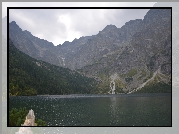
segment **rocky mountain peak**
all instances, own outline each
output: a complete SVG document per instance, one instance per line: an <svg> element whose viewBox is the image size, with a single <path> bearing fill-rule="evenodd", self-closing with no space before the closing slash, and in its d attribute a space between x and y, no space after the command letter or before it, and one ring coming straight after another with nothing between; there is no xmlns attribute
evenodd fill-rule
<svg viewBox="0 0 179 134"><path fill-rule="evenodd" d="M79 39L75 39L71 42L67 41L57 47L51 45L48 41L39 39L39 38L32 36L28 36L32 34L27 31L17 30L19 29L11 27L17 27L17 23L13 22L10 23L10 36L14 44L22 51L33 57L50 63L56 65L75 70L79 69L80 72L86 76L96 78L103 81L107 80L109 76L115 73L119 75L121 80L117 82L119 82L120 88L126 88L126 90L132 90L148 80L159 68L161 65L161 73L165 72L169 76L171 72L171 10L165 9L150 9L146 15L143 20L141 19L132 20L126 23L120 28L118 28L114 25L108 25L101 31L97 35L81 37Z"/></svg>
<svg viewBox="0 0 179 134"><path fill-rule="evenodd" d="M169 19L170 21L171 17L171 9L152 9L151 11L150 9L144 17L144 21L143 19L144 23L148 24L153 23L162 23L163 20L165 23L166 19Z"/></svg>
<svg viewBox="0 0 179 134"><path fill-rule="evenodd" d="M65 41L62 45L62 46L66 46L72 44L68 41Z"/></svg>
<svg viewBox="0 0 179 134"><path fill-rule="evenodd" d="M167 72L169 75L171 71L171 42L170 38L171 34L171 27L170 23L171 18L171 14L170 10L166 9L153 9L148 12L144 18L144 20L140 19L132 20L126 23L120 28L118 28L114 25L108 25L101 31L97 35L81 37L79 39L75 39L71 42L67 41L57 47L51 46L47 41L36 38L32 36L28 36L28 34L31 35L29 31L22 31L18 33L17 29L10 29L10 36L14 42L18 44L15 45L21 44L19 48L26 51L24 52L35 58L46 61L53 64L74 70L80 69L83 74L89 77L101 78L104 74L107 77L113 74L113 73L117 73L121 78L123 85L125 85L128 90L132 90L132 88L138 86L144 82L151 77L154 72L161 66L161 72Z"/></svg>
<svg viewBox="0 0 179 134"><path fill-rule="evenodd" d="M115 30L118 28L114 25L110 24L111 25L108 25L102 30L103 32L108 31L112 30L110 31Z"/></svg>
<svg viewBox="0 0 179 134"><path fill-rule="evenodd" d="M15 21L11 21L13 22L10 22L10 25L15 27L20 28Z"/></svg>
<svg viewBox="0 0 179 134"><path fill-rule="evenodd" d="M30 32L26 30L24 30L24 34L25 33L28 35L32 35L31 32Z"/></svg>
<svg viewBox="0 0 179 134"><path fill-rule="evenodd" d="M131 20L127 22L126 22L124 26L127 26L134 25L142 23L142 19L134 19L136 20Z"/></svg>

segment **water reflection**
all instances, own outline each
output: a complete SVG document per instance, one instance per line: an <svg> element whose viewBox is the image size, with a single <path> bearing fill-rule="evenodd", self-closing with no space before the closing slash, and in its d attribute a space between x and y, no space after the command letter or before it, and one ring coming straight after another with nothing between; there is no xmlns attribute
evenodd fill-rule
<svg viewBox="0 0 179 134"><path fill-rule="evenodd" d="M116 124L118 121L118 115L117 111L118 113L117 109L118 109L116 98L117 99L114 95L113 97L110 97L110 112L109 110L110 118L110 125Z"/></svg>
<svg viewBox="0 0 179 134"><path fill-rule="evenodd" d="M146 126L150 125L151 126L159 126L166 125L170 126L171 122L171 95L157 94L148 95L144 95L140 94L141 95L103 95L105 96L99 95L89 95L86 97L76 97L66 98L52 97L54 98L46 97L39 97L41 96L33 97L11 97L10 102L9 109L14 108L26 107L28 109L33 109L35 112L35 116L40 119L45 120L48 126L134 126L132 125L138 126L142 126L140 125Z"/></svg>

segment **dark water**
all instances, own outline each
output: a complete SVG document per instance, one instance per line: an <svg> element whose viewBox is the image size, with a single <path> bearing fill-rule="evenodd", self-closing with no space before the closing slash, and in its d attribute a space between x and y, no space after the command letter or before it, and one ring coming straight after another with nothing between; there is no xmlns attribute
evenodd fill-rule
<svg viewBox="0 0 179 134"><path fill-rule="evenodd" d="M28 110L33 109L35 113L36 118L42 119L46 122L48 126L171 126L171 94L124 94L122 95L78 95L56 96L45 96L23 97L11 97L9 100L9 109L14 108L26 107Z"/></svg>

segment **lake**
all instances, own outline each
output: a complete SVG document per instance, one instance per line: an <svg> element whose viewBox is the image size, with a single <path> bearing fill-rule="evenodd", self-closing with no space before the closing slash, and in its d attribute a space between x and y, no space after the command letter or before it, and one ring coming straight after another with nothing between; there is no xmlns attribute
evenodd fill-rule
<svg viewBox="0 0 179 134"><path fill-rule="evenodd" d="M34 109L35 117L46 121L48 126L171 126L171 93L163 93L158 94L156 93L154 94L127 94L105 95L58 95L42 96L38 96L26 97L28 96L10 97L9 100L9 110L15 108L26 107L27 110Z"/></svg>

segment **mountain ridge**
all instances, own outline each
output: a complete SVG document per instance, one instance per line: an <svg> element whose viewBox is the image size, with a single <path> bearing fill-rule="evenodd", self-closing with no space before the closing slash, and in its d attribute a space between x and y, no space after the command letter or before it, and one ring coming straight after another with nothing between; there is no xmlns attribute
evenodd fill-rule
<svg viewBox="0 0 179 134"><path fill-rule="evenodd" d="M153 73L160 68L163 74L171 76L171 9L150 9L144 17L144 19L138 19L127 22L120 29L113 25L108 25L101 31L96 35L81 37L79 39L75 39L71 42L66 41L61 45L41 49L43 47L39 45L40 39L33 43L34 37L30 38L24 34L27 39L31 41L30 45L34 46L34 48L28 48L31 49L35 49L33 54L31 54L32 50L28 50L19 47L21 49L29 55L29 54L38 59L43 60L52 64L73 70L78 70L82 74L88 77L94 78L101 83L102 88L105 82L109 83L111 75L117 73L120 79L118 83L122 85L119 89L124 88L125 91L131 91L138 87L141 84L150 79ZM19 35L17 38L13 38L14 34L13 27L10 23L10 37L12 37L13 42L16 42L17 46L21 46L25 43L21 40L23 40ZM18 35L22 34L20 30ZM169 84L171 81L169 77ZM106 91L108 87L106 84ZM38 45L39 49L38 47L34 45Z"/></svg>
<svg viewBox="0 0 179 134"><path fill-rule="evenodd" d="M52 95L56 94L57 95L70 94L93 93L96 89L95 85L95 80L86 77L81 75L76 71L72 71L69 69L60 67L53 65L50 64L43 61L37 60L31 57L20 51L14 46L13 42L9 39L9 95L17 96L21 96L26 95L24 96L33 95L41 95L48 94Z"/></svg>

